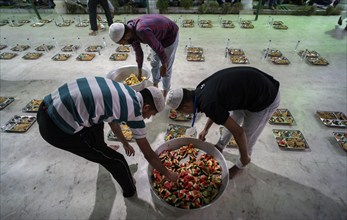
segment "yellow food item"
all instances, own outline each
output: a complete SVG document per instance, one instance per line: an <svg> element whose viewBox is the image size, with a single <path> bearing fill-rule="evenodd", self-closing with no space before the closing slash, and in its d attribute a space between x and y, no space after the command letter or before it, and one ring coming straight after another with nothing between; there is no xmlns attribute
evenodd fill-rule
<svg viewBox="0 0 347 220"><path fill-rule="evenodd" d="M142 82L147 78L144 76L141 77L141 81L139 81L137 76L134 74L130 74L130 76L125 79L123 83L127 85L134 85L138 84Z"/></svg>

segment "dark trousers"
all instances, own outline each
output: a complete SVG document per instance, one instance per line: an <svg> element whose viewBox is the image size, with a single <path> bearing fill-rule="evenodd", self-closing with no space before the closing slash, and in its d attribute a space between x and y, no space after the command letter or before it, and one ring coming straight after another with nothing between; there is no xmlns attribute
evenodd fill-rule
<svg viewBox="0 0 347 220"><path fill-rule="evenodd" d="M98 30L97 23L97 5L100 4L104 10L105 14L108 24L108 26L111 26L113 22L113 19L109 8L108 1L106 0L89 0L88 3L89 17L91 28L91 30L96 31Z"/></svg>
<svg viewBox="0 0 347 220"><path fill-rule="evenodd" d="M44 104L41 105L37 114L37 120L41 136L50 144L56 147L70 152L93 162L98 163L110 172L114 178L120 185L125 194L130 194L136 190L128 164L123 155L109 148L104 141L104 131L103 133L104 123L99 124L91 127L82 129L81 131L75 134L71 135L64 132L59 128L55 124L47 114Z"/></svg>

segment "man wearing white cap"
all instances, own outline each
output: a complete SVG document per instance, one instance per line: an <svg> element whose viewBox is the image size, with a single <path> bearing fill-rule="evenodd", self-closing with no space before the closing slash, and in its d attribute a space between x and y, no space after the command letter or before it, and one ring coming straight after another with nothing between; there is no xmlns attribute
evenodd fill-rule
<svg viewBox="0 0 347 220"><path fill-rule="evenodd" d="M199 135L199 139L204 140L209 130L213 123L225 126L218 142L215 146L222 152L233 136L239 148L240 155L240 159L236 161L235 166L229 169L230 178L233 177L249 163L252 150L259 136L262 132L269 119L280 103L279 82L269 75L255 68L249 67L233 67L218 71L201 82L194 91L183 89L170 90L168 94L166 104L182 113L194 113L193 123L195 118L196 112L203 112L209 118L203 130Z"/></svg>
<svg viewBox="0 0 347 220"><path fill-rule="evenodd" d="M151 49L151 64L152 68L153 86L158 87L159 80L162 80L163 86L163 93L165 97L171 86L172 67L174 62L176 50L178 46L178 41L179 37L178 32L179 28L175 23L165 16L154 14L156 15L144 15L132 20L128 20L127 24L117 23L112 24L109 30L109 37L115 42L119 44L131 44L134 49L136 56L136 60L138 68L138 78L140 79L142 75L142 68L144 57L143 51L141 47L141 43L148 44Z"/></svg>
<svg viewBox="0 0 347 220"><path fill-rule="evenodd" d="M177 180L177 174L170 171L162 164L158 156L152 149L146 138L145 124L144 119L149 118L164 109L165 102L161 91L157 88L153 87L149 87L137 92L128 86L102 77L85 77L63 85L45 97L41 105L37 114L37 119L41 136L50 144L58 148L68 151L93 162L99 163L109 171L122 188L124 197L130 197L134 195L136 191L136 187L127 163L123 155L112 149L104 141L104 122L107 122L113 132L122 144L127 155L131 156L135 154L135 150L128 142L121 131L120 124L124 122L130 127L138 145L148 162L161 173L165 175L167 179L173 181Z"/></svg>

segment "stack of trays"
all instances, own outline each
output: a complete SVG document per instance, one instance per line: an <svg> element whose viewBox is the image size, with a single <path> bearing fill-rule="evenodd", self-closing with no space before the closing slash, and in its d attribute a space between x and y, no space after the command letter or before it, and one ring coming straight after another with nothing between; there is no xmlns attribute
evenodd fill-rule
<svg viewBox="0 0 347 220"><path fill-rule="evenodd" d="M305 50L301 50L298 52L299 56L300 56L310 63L310 64L315 65L325 66L329 65L329 63L325 58L321 57L319 53L313 50L314 51Z"/></svg>
<svg viewBox="0 0 347 220"><path fill-rule="evenodd" d="M229 48L228 51L229 56L230 54L230 59L233 64L249 64L249 60L248 59L245 55L244 51L241 49L235 49Z"/></svg>
<svg viewBox="0 0 347 220"><path fill-rule="evenodd" d="M202 28L212 28L213 24L212 26L212 21L210 20L200 20L198 25Z"/></svg>
<svg viewBox="0 0 347 220"><path fill-rule="evenodd" d="M205 59L203 55L203 48L199 47L188 47L187 50L187 61L205 61Z"/></svg>
<svg viewBox="0 0 347 220"><path fill-rule="evenodd" d="M274 29L283 30L287 30L288 28L288 26L284 25L285 24L281 21L273 21L272 25Z"/></svg>
<svg viewBox="0 0 347 220"><path fill-rule="evenodd" d="M276 49L272 49L266 50L265 48L264 53L266 53L266 55L264 56L269 57L269 59L275 64L282 65L286 65L290 64L290 61L285 57L284 57L280 51Z"/></svg>

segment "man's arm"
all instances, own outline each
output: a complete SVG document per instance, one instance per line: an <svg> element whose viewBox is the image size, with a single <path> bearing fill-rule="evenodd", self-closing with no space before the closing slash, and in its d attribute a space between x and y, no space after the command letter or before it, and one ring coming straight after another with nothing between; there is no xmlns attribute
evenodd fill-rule
<svg viewBox="0 0 347 220"><path fill-rule="evenodd" d="M145 158L153 168L157 169L161 174L165 175L165 177L169 180L174 182L177 180L178 176L178 174L174 172L169 171L162 163L158 156L152 149L146 138L142 138L140 139L136 139L136 141L138 145L143 153Z"/></svg>
<svg viewBox="0 0 347 220"><path fill-rule="evenodd" d="M248 152L247 143L247 139L244 131L242 127L241 127L229 116L224 125L232 134L239 148L240 155L241 157L240 159L243 166L245 166L250 162L250 158Z"/></svg>

